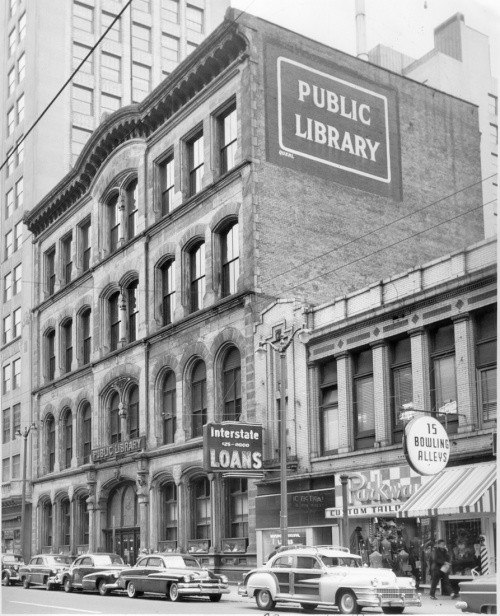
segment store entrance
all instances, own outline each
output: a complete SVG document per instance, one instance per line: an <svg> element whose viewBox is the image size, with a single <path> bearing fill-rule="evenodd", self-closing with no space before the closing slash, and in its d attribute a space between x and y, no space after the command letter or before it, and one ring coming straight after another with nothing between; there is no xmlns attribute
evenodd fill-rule
<svg viewBox="0 0 500 616"><path fill-rule="evenodd" d="M140 528L133 528L131 529L116 529L114 532L111 530L106 531L106 541L107 551L115 553L121 556L126 564L134 565L138 557L140 542Z"/></svg>
<svg viewBox="0 0 500 616"><path fill-rule="evenodd" d="M122 557L125 563L134 565L138 557L140 545L140 530L138 516L138 505L135 482L124 482L116 487L110 495L108 500L107 523L107 527L105 531L107 550L118 554Z"/></svg>

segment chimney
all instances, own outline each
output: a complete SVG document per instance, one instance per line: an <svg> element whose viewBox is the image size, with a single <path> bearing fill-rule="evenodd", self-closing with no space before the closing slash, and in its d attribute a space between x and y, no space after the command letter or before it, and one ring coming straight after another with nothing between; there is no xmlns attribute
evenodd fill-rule
<svg viewBox="0 0 500 616"><path fill-rule="evenodd" d="M367 61L368 59L366 36L366 27L365 4L365 0L356 0L355 6L356 12L356 32L357 54L357 58Z"/></svg>

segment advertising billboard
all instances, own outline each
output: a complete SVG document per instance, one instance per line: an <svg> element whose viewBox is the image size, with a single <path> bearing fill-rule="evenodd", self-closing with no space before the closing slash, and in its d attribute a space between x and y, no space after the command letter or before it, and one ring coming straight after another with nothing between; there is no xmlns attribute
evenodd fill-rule
<svg viewBox="0 0 500 616"><path fill-rule="evenodd" d="M266 47L266 141L267 157L270 162L303 172L315 174L329 180L396 199L401 199L400 157L397 96L395 90L372 82L338 64L288 50L269 43Z"/></svg>
<svg viewBox="0 0 500 616"><path fill-rule="evenodd" d="M204 452L204 467L207 472L214 472L231 473L237 475L253 474L262 472L262 426L257 424L246 424L238 422L224 422L215 424L208 424L204 426L204 438L203 442Z"/></svg>

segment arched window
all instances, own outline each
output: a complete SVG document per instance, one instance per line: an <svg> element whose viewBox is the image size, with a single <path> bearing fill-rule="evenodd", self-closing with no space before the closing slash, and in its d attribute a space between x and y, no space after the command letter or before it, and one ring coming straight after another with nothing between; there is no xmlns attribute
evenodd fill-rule
<svg viewBox="0 0 500 616"><path fill-rule="evenodd" d="M81 352L82 364L86 365L90 363L91 355L91 309L87 308L81 315L80 329L81 335L81 345L82 343Z"/></svg>
<svg viewBox="0 0 500 616"><path fill-rule="evenodd" d="M52 541L53 536L52 533L53 520L52 511L52 505L50 501L46 501L42 508L42 546L52 546L53 542Z"/></svg>
<svg viewBox="0 0 500 616"><path fill-rule="evenodd" d="M109 314L110 336L110 350L113 351L117 349L120 337L120 324L119 303L120 293L117 291L111 295L109 299Z"/></svg>
<svg viewBox="0 0 500 616"><path fill-rule="evenodd" d="M138 314L137 292L138 286L138 280L131 282L126 289L128 320L128 342L133 342L137 340Z"/></svg>
<svg viewBox="0 0 500 616"><path fill-rule="evenodd" d="M210 539L211 521L210 483L206 476L193 481L193 489L194 505L193 509L194 517L194 539Z"/></svg>
<svg viewBox="0 0 500 616"><path fill-rule="evenodd" d="M191 378L191 434L192 438L202 436L203 432L203 426L207 420L206 368L204 361L198 361L193 368Z"/></svg>
<svg viewBox="0 0 500 616"><path fill-rule="evenodd" d="M205 245L203 242L197 244L189 253L190 288L190 307L192 313L203 308L203 300L205 293Z"/></svg>
<svg viewBox="0 0 500 616"><path fill-rule="evenodd" d="M222 296L224 297L236 293L237 289L237 283L239 275L239 227L238 223L234 223L221 234L221 249L222 271Z"/></svg>
<svg viewBox="0 0 500 616"><path fill-rule="evenodd" d="M229 537L234 538L241 538L248 537L248 480L245 478L233 478L229 480L229 507L230 511L229 522Z"/></svg>
<svg viewBox="0 0 500 616"><path fill-rule="evenodd" d="M169 482L161 488L162 507L161 540L172 541L177 541L178 535L178 512L177 491L177 487L174 482Z"/></svg>
<svg viewBox="0 0 500 616"><path fill-rule="evenodd" d="M233 347L226 355L223 366L223 394L224 408L223 421L239 421L241 414L241 360L239 350Z"/></svg>
<svg viewBox="0 0 500 616"><path fill-rule="evenodd" d="M106 206L109 232L109 251L112 252L117 251L120 232L120 226L119 203L118 194L114 194L108 201Z"/></svg>
<svg viewBox="0 0 500 616"><path fill-rule="evenodd" d="M54 380L55 376L56 361L55 348L55 331L56 330L52 329L47 332L46 336L46 350L47 364L48 368L47 375L48 380L50 381Z"/></svg>
<svg viewBox="0 0 500 616"><path fill-rule="evenodd" d="M175 306L175 260L171 260L161 266L162 302L162 325L167 325L172 323Z"/></svg>
<svg viewBox="0 0 500 616"><path fill-rule="evenodd" d="M56 443L55 436L55 418L51 415L47 418L46 425L47 451L48 471L53 473L55 465L55 447Z"/></svg>
<svg viewBox="0 0 500 616"><path fill-rule="evenodd" d="M85 403L84 407L82 410L82 436L80 441L82 446L82 456L84 464L91 462L92 434L92 428L91 407L89 403Z"/></svg>
<svg viewBox="0 0 500 616"><path fill-rule="evenodd" d="M174 443L176 428L176 383L175 374L171 371L169 371L163 380L162 397L163 436L163 444L169 444Z"/></svg>
<svg viewBox="0 0 500 616"><path fill-rule="evenodd" d="M89 513L87 507L86 497L79 497L77 501L77 519L75 525L78 533L77 540L78 545L83 545L87 546L89 543Z"/></svg>
<svg viewBox="0 0 500 616"><path fill-rule="evenodd" d="M70 536L71 515L70 512L70 503L69 499L65 499L61 501L61 508L60 543L65 546L70 546L71 541Z"/></svg>
<svg viewBox="0 0 500 616"><path fill-rule="evenodd" d="M127 222L127 236L129 240L136 236L137 228L138 204L138 185L137 178L128 184L125 193L126 204Z"/></svg>
<svg viewBox="0 0 500 616"><path fill-rule="evenodd" d="M139 437L139 390L137 386L133 386L130 391L129 395L128 410L128 416L129 438L131 439Z"/></svg>
<svg viewBox="0 0 500 616"><path fill-rule="evenodd" d="M110 400L110 443L120 442L121 440L120 418L119 413L119 394L115 392L112 396Z"/></svg>
<svg viewBox="0 0 500 616"><path fill-rule="evenodd" d="M62 338L63 364L63 373L69 373L72 367L73 353L73 343L72 339L73 325L72 319L67 319L62 326Z"/></svg>
<svg viewBox="0 0 500 616"><path fill-rule="evenodd" d="M63 468L70 468L73 451L73 429L72 414L69 408L65 413L63 417L63 452L64 457L63 464L64 464Z"/></svg>

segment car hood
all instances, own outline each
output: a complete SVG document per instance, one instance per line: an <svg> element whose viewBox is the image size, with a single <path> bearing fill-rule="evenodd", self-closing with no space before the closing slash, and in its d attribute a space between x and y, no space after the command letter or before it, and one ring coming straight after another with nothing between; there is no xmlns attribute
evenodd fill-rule
<svg viewBox="0 0 500 616"><path fill-rule="evenodd" d="M397 578L393 571L389 569L364 567L357 568L355 567L330 567L328 570L328 574L336 577L344 577L350 580L358 580L361 582L366 581L368 582L376 578L381 585L397 585Z"/></svg>

